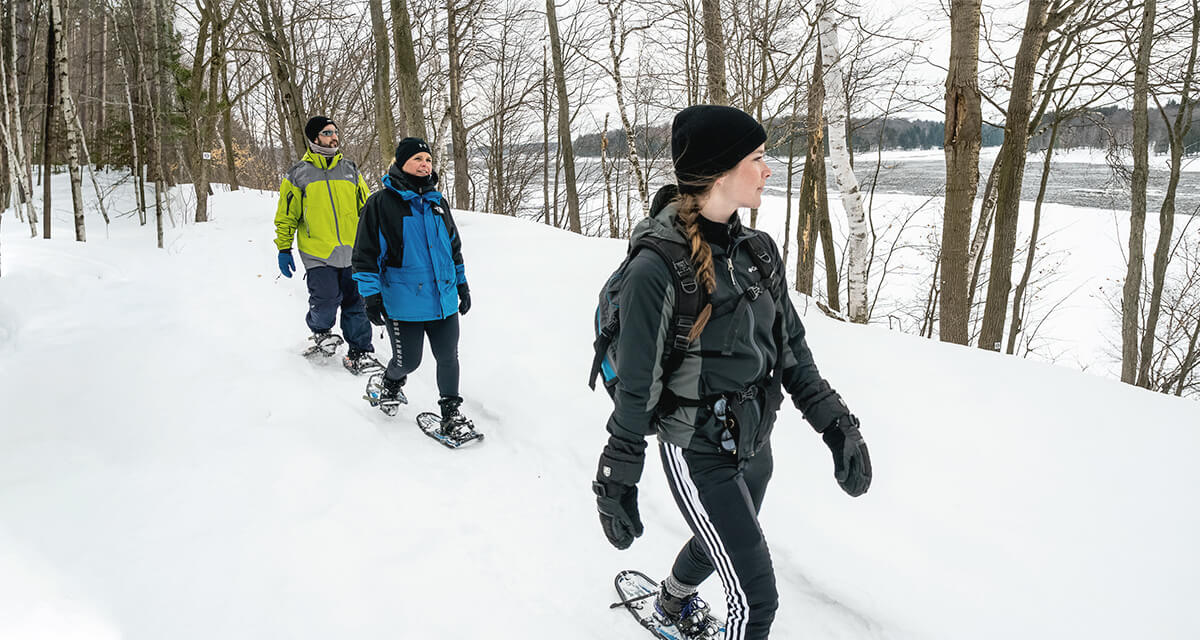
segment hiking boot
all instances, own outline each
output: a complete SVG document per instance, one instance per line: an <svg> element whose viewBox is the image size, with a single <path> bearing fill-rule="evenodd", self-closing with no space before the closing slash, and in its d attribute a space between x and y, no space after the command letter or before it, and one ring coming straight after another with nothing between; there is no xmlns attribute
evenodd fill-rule
<svg viewBox="0 0 1200 640"><path fill-rule="evenodd" d="M709 605L699 597L697 591L685 597L676 597L668 592L664 584L654 602L656 616L665 625L673 625L688 638L708 638Z"/></svg>
<svg viewBox="0 0 1200 640"><path fill-rule="evenodd" d="M372 352L351 348L343 359L343 363L346 369L355 375L359 375L370 370L380 370L384 368L382 364L374 357Z"/></svg>
<svg viewBox="0 0 1200 640"><path fill-rule="evenodd" d="M441 425L439 429L440 434L449 438L458 439L471 434L474 430L473 423L460 413L459 409L464 399L458 396L443 396L438 402L441 409Z"/></svg>

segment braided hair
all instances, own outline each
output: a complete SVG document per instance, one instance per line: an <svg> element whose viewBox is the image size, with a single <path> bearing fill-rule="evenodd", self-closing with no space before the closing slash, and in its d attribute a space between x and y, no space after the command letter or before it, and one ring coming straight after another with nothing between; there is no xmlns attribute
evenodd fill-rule
<svg viewBox="0 0 1200 640"><path fill-rule="evenodd" d="M715 271L710 244L703 238L699 228L699 220L701 208L701 194L684 193L677 196L678 210L677 217L679 228L689 243L691 251L691 258L698 281L710 296L715 290L716 286ZM707 302L698 315L688 337L689 342L695 341L700 335L711 317L712 311L712 304Z"/></svg>

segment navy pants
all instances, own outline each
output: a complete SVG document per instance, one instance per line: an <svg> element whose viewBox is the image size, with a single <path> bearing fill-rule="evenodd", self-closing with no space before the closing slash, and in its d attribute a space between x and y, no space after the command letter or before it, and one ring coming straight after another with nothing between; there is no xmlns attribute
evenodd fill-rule
<svg viewBox="0 0 1200 640"><path fill-rule="evenodd" d="M770 443L740 467L735 455L724 453L697 453L660 440L660 451L672 493L693 534L676 558L672 571L674 578L684 584L699 585L716 570L723 584L728 612L726 639L731 640L767 639L778 605L778 596L772 562L757 516L773 469L773 461Z"/></svg>
<svg viewBox="0 0 1200 640"><path fill-rule="evenodd" d="M372 352L370 324L366 316L364 302L352 277L352 269L320 266L307 269L306 280L309 293L309 310L305 321L312 332L330 331L334 325L339 307L341 308L341 327L343 336L353 349Z"/></svg>
<svg viewBox="0 0 1200 640"><path fill-rule="evenodd" d="M428 335L431 348L436 361L436 375L439 394L444 397L459 396L459 374L458 345L460 333L459 313L440 320L411 322L391 320L386 325L392 342L393 354L384 377L394 380L404 379L420 365L424 349L424 337Z"/></svg>

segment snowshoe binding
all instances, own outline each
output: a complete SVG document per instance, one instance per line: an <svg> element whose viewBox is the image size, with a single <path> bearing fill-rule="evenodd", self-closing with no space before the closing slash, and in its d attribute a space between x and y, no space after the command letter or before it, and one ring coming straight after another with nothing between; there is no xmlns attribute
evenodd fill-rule
<svg viewBox="0 0 1200 640"><path fill-rule="evenodd" d="M316 332L308 339L314 342L314 344L301 353L304 357L312 359L333 357L336 353L337 349L344 343L344 339L339 335L326 331L322 332Z"/></svg>
<svg viewBox="0 0 1200 640"><path fill-rule="evenodd" d="M419 414L417 418L418 424L424 433L449 448L458 448L471 441L483 439L483 434L476 431L472 422L459 411L463 398L456 396L445 396L438 401L441 409L440 415L429 412Z"/></svg>
<svg viewBox="0 0 1200 640"><path fill-rule="evenodd" d="M371 352L350 348L347 354L343 359L343 364L346 369L355 375L383 370L384 366L375 358Z"/></svg>
<svg viewBox="0 0 1200 640"><path fill-rule="evenodd" d="M385 377L384 371L378 371L370 375L366 384L366 391L364 397L372 407L377 407L386 415L395 417L401 404L407 404L408 400L402 390L404 379L394 380Z"/></svg>
<svg viewBox="0 0 1200 640"><path fill-rule="evenodd" d="M669 593L664 584L660 588L654 603L654 615L659 624L666 626L674 626L687 640L717 638L719 629L716 622L709 614L710 606L695 593L679 598Z"/></svg>

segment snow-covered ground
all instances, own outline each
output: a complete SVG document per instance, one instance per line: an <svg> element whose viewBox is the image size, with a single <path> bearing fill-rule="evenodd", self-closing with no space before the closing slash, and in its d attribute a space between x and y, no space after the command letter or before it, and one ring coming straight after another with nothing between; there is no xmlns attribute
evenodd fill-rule
<svg viewBox="0 0 1200 640"><path fill-rule="evenodd" d="M297 355L304 345L304 281L276 277L272 193L218 193L211 223L168 229L166 250L155 249L153 228L119 217L106 233L98 215L89 214L89 243L71 241L67 190L56 182L55 240L33 239L9 211L0 233L0 638L142 639L281 638L640 638L644 634L624 611L609 610L615 571L631 566L661 576L688 533L652 455L640 488L646 534L624 553L610 548L600 531L589 486L603 439L608 397L586 389L595 293L625 250L621 241L584 238L529 222L474 213L458 213L475 307L463 321L461 353L465 410L489 436L479 446L451 452L420 434L411 418L434 404L433 357L409 380L410 406L390 420L361 400L363 382L336 366L313 366ZM826 447L786 402L774 439L776 470L761 518L776 566L782 602L772 638L1199 638L1200 521L1189 467L1200 454L1200 405L1059 367L830 320L798 297L818 364L863 421L876 478L868 495L851 500L836 487ZM1070 256L1084 255L1116 229L1087 211L1055 215L1084 242ZM1066 269L1090 282L1095 263L1068 260ZM774 231L783 214L767 203L760 226ZM702 587L718 611L724 608L716 579Z"/></svg>

